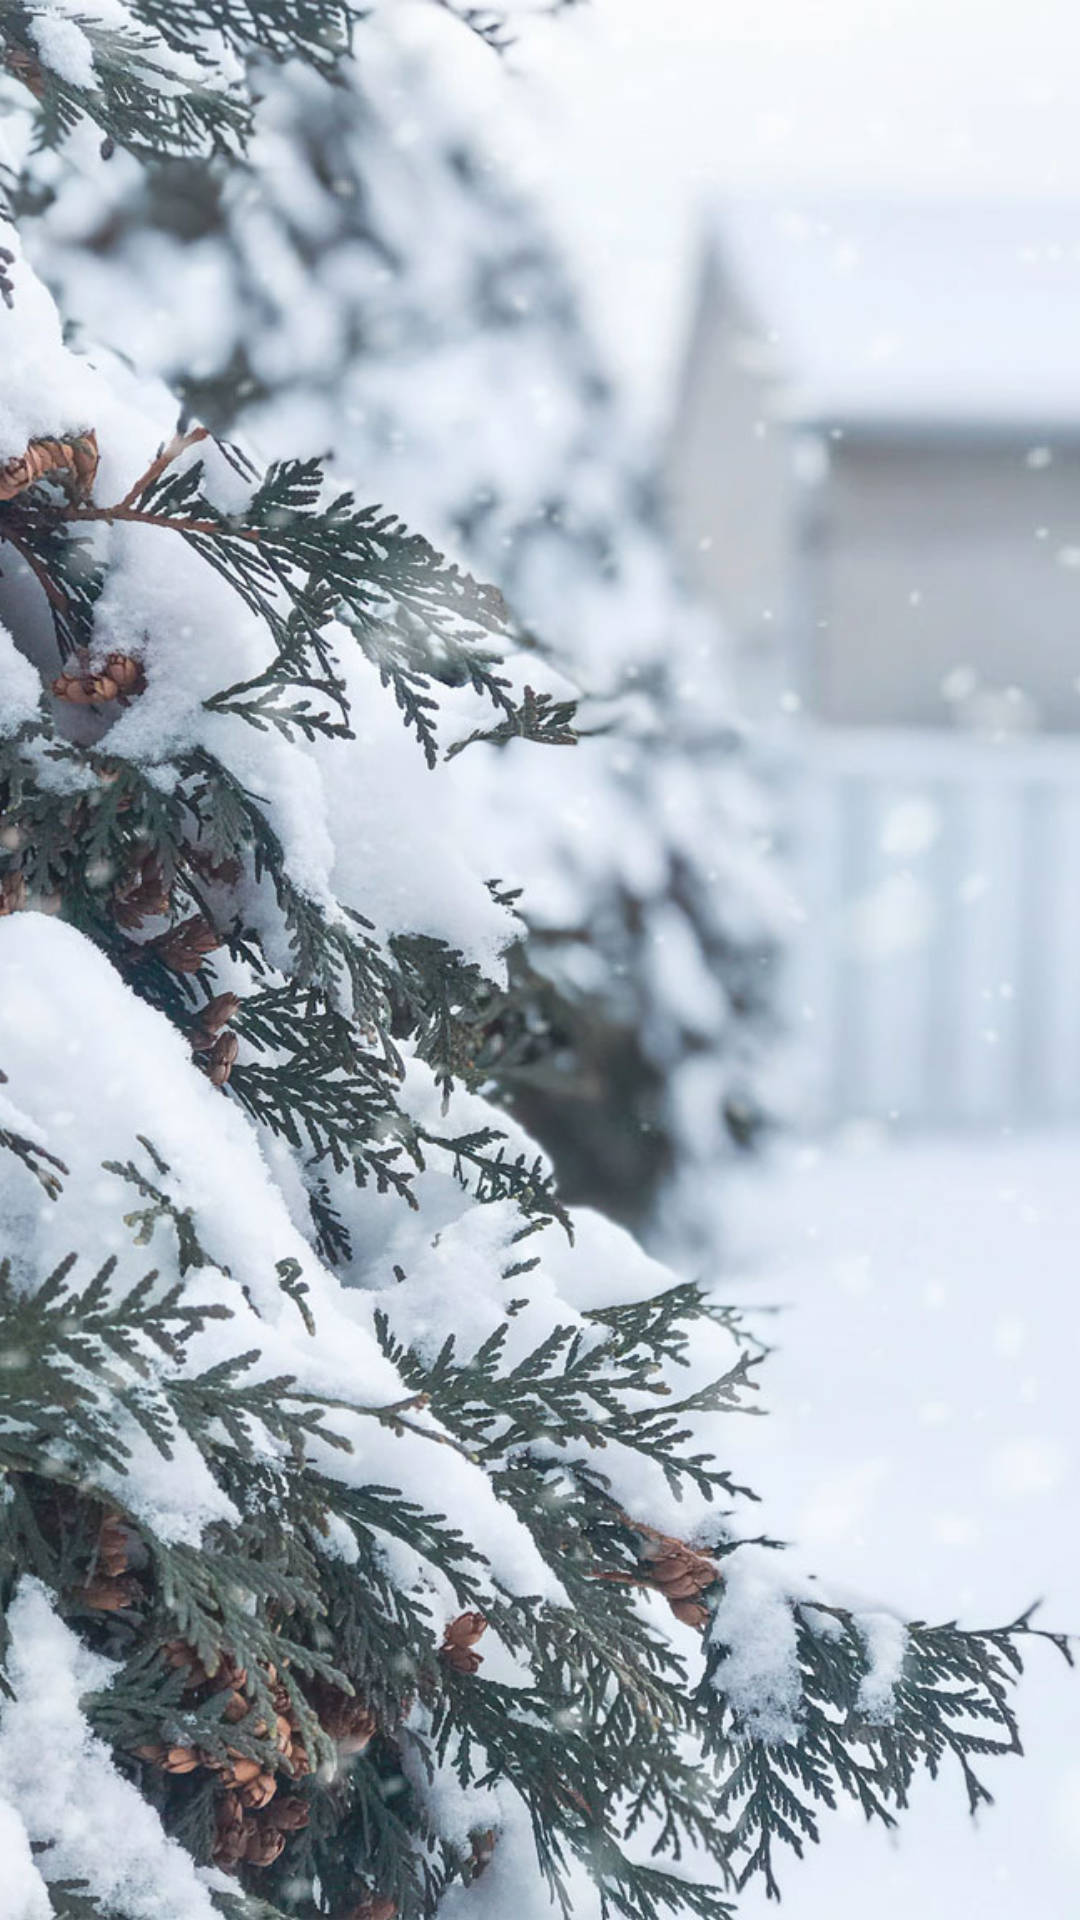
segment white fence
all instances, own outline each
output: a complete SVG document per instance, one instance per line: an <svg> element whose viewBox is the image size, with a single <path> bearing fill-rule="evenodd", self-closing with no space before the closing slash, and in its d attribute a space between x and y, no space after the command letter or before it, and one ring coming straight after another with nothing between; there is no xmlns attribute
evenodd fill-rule
<svg viewBox="0 0 1080 1920"><path fill-rule="evenodd" d="M792 819L806 921L792 974L793 1016L809 1040L814 1118L827 1121L859 1115L924 1125L1038 1123L1080 1118L1080 739L1051 735L994 742L954 732L807 729L800 742L792 787Z"/></svg>

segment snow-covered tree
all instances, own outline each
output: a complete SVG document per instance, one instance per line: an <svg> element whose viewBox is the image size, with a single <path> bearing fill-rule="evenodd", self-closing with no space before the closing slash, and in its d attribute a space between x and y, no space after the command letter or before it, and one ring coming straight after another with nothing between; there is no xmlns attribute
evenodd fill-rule
<svg viewBox="0 0 1080 1920"><path fill-rule="evenodd" d="M74 353L10 222L0 242L0 1163L0 1620L0 1802L5 1920L371 1919L566 1914L585 1920L728 1914L731 1890L816 1834L816 1809L843 1792L890 1821L918 1767L956 1759L975 1805L974 1758L1018 1745L1008 1695L1027 1621L991 1633L928 1627L830 1596L745 1532L746 1506L721 1464L724 1423L750 1392L755 1359L734 1318L593 1212L568 1213L529 1139L478 1095L471 1046L515 933L460 775L487 735L568 757L572 714L535 684L503 602L388 513L329 485L315 460L289 457L265 467L177 413L166 386L100 348ZM350 22L326 0L29 0L0 13L0 63L30 96L40 141L243 150L251 48L321 66L344 44Z"/></svg>
<svg viewBox="0 0 1080 1920"><path fill-rule="evenodd" d="M512 992L493 1009L478 1051L516 1111L552 1151L566 1190L644 1231L691 1273L716 1267L718 1175L734 1144L750 1144L777 1103L773 975L788 906L769 849L769 807L738 732L717 634L679 588L663 536L647 461L581 321L565 269L536 212L506 180L497 115L485 97L485 142L444 79L448 23L424 6L378 8L358 31L355 61L331 78L313 67L263 70L253 173L181 160L151 172L118 158L73 185L64 157L33 169L47 237L41 263L90 332L161 372L220 431L244 430L265 454L332 452L335 473L395 508L504 591L554 664L590 697L581 724L600 733L589 754L553 762L510 743L472 754L463 773L504 883L532 876L524 909L532 936L512 961Z"/></svg>

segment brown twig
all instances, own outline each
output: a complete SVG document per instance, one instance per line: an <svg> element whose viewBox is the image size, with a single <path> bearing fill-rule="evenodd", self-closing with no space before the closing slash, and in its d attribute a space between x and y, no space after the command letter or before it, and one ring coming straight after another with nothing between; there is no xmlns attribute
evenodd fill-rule
<svg viewBox="0 0 1080 1920"><path fill-rule="evenodd" d="M176 434L132 486L115 508L102 510L119 514L120 510L131 508L143 493L147 491L167 468L189 448L209 437L209 430L198 425L185 434Z"/></svg>

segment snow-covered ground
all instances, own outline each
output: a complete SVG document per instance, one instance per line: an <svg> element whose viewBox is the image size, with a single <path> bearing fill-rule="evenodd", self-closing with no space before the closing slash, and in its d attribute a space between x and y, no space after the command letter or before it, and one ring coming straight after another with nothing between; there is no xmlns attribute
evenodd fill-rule
<svg viewBox="0 0 1080 1920"><path fill-rule="evenodd" d="M1045 1624L1080 1630L1080 1548L1076 1499L1080 1428L1080 1134L1023 1138L931 1139L889 1146L866 1135L794 1151L745 1181L735 1198L734 1228L739 1257L725 1296L784 1309L761 1326L775 1347L759 1379L770 1418L733 1422L735 1465L765 1498L769 1526L799 1543L799 1555L830 1579L897 1604L914 1617L996 1625L1045 1595ZM1027 1757L986 1763L996 1804L971 1822L960 1783L923 1787L897 1836L866 1828L854 1810L826 1816L824 1844L787 1873L783 1907L792 1920L947 1920L964 1911L981 1920L1070 1920L1080 1912L1080 1683L1053 1649L1034 1645L1020 1696ZM743 1913L763 1916L767 1904L757 1895L744 1897Z"/></svg>

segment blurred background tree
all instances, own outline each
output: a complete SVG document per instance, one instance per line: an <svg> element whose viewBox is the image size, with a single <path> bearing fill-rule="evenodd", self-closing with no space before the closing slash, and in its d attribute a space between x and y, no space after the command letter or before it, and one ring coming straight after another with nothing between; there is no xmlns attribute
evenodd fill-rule
<svg viewBox="0 0 1080 1920"><path fill-rule="evenodd" d="M259 116L249 169L184 157L142 168L121 153L95 163L88 184L84 154L36 156L21 183L25 232L40 235L41 266L88 334L160 372L217 432L241 430L266 458L289 452L328 455L341 480L391 504L484 578L496 580L537 642L536 684L584 693L583 725L599 732L588 752L534 765L513 740L470 752L460 775L495 832L502 887L530 874L527 935L514 961L512 990L475 1038L501 1097L551 1151L567 1198L598 1205L690 1271L713 1268L723 1229L716 1175L731 1153L752 1148L783 1101L773 985L790 909L775 866L768 786L734 715L722 635L682 588L667 542L650 449L631 425L580 311L571 277L543 218L504 160L506 97L477 124L446 74L461 57L460 29L432 7L385 7L358 26L353 60L329 75L309 66L258 66Z"/></svg>

